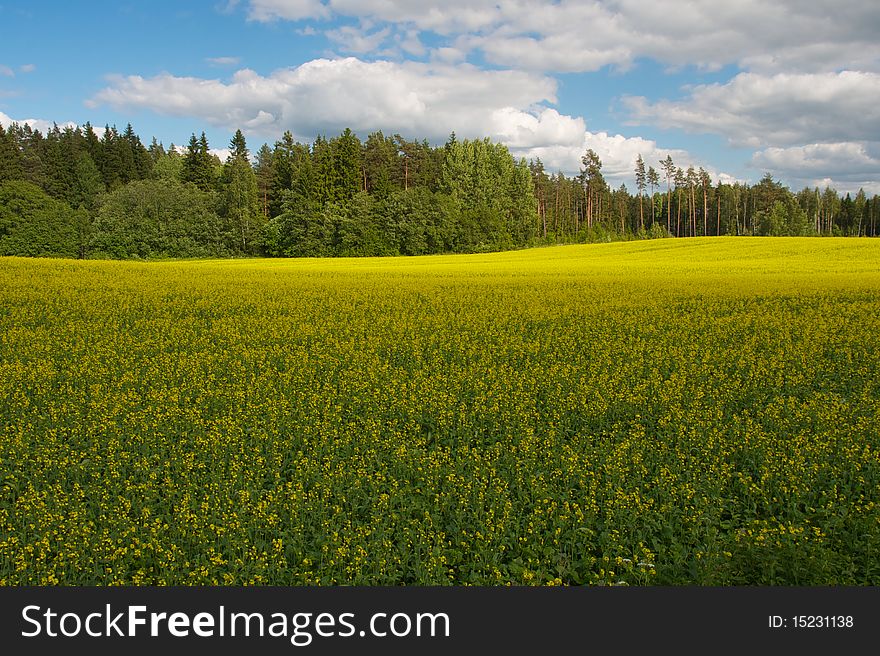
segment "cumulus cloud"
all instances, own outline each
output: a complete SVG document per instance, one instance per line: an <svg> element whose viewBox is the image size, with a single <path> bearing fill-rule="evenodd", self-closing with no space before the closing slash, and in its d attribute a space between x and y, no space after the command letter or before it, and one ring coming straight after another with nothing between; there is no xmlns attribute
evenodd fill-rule
<svg viewBox="0 0 880 656"><path fill-rule="evenodd" d="M15 74L13 69L8 66L4 65L0 65L0 76L13 77Z"/></svg>
<svg viewBox="0 0 880 656"><path fill-rule="evenodd" d="M320 59L264 76L247 69L238 71L228 81L161 75L147 79L139 76L117 77L91 100L93 106L103 102L119 109L147 109L163 114L196 117L231 132L238 127L253 135L276 137L286 129L306 141L318 134L336 134L348 126L364 138L370 131L381 130L443 143L453 130L461 138L489 137L508 146L516 157L541 158L548 172L560 170L568 175L579 172L582 154L590 147L603 159L605 176L612 184L631 183L633 167L638 154L654 165L669 154L680 165L704 165L685 151L660 148L654 140L589 131L583 118L561 114L546 104L555 102L556 82L552 78L524 72L480 69L467 64L367 62L352 57L336 60Z"/></svg>
<svg viewBox="0 0 880 656"><path fill-rule="evenodd" d="M711 70L729 64L766 72L785 70L832 71L845 67L873 70L880 68L875 35L880 29L880 15L872 5L861 0L816 0L806 3L795 0L743 0L726 4L711 0L694 0L684 5L678 0L657 0L647 3L637 0L543 0L527 3L516 0L447 0L443 2L414 0L329 0L323 4L314 0L250 0L249 17L254 20L293 20L350 17L405 26L450 37L467 36L472 48L479 48L492 63L544 71L592 71L609 64L626 68L639 57L649 57L671 65L693 64Z"/></svg>
<svg viewBox="0 0 880 656"><path fill-rule="evenodd" d="M316 20L333 19L354 20L371 30L332 27L327 35L349 51L367 57L381 56L388 48L384 30L390 29L400 51L450 66L480 57L493 65L543 75L550 72L588 72L610 67L621 71L638 64L640 59L651 59L672 68L691 66L710 71L733 65L742 71L725 83L683 89L682 99L623 98L631 123L720 135L736 146L760 149L750 164L784 175L795 166L820 167L814 146L851 144L823 162L837 171L835 181L867 171L880 178L880 170L852 148L876 141L880 114L880 48L875 37L880 31L880 11L864 0L740 0L734 3L719 3L715 0L654 0L649 3L638 0L372 0L248 0L251 20ZM539 149L566 171L579 161L586 136L607 150L607 161L629 169L630 147L648 150L646 144L583 130L577 140L571 117L544 115L539 100L529 105L501 102L481 107L489 116L474 123L527 154ZM551 129L566 132L566 143L537 143ZM428 103L425 114L438 115L435 106ZM471 106L459 116L477 116ZM800 153L800 162L787 161Z"/></svg>
<svg viewBox="0 0 880 656"><path fill-rule="evenodd" d="M45 134L53 129L55 123L42 119L33 118L21 119L15 119L0 111L0 125L6 128L15 123L22 125L28 125L31 129L40 131L41 133ZM66 122L57 124L62 131L66 128L76 128L77 124L73 122Z"/></svg>
<svg viewBox="0 0 880 656"><path fill-rule="evenodd" d="M116 77L90 101L93 107L101 103L125 109L147 109L166 115L193 116L229 130L240 128L264 135L276 135L285 130L307 137L348 127L363 133L379 129L442 141L453 130L463 136L510 136L525 140L536 131L544 137L571 138L571 119L541 106L545 102L555 102L556 82L551 78L523 72L481 70L469 65L379 62L365 62L352 57L341 59L318 59L264 76L246 68L235 73L229 81L176 76L164 74L149 78L138 76Z"/></svg>
<svg viewBox="0 0 880 656"><path fill-rule="evenodd" d="M576 139L567 144L537 145L530 147L510 146L514 155L529 160L540 159L548 172L561 171L567 175L578 173L582 165L581 159L588 148L597 152L603 166L603 176L611 186L616 187L623 183L633 190L636 158L641 155L647 166L652 166L660 172L659 162L668 156L672 157L677 166L686 168L690 166L706 168L714 180L721 179L727 182L736 181L733 176L717 170L684 150L659 147L656 141L643 138L585 130Z"/></svg>
<svg viewBox="0 0 880 656"><path fill-rule="evenodd" d="M751 163L756 169L770 171L791 181L797 188L830 185L842 191L853 192L861 188L870 193L880 193L880 142L842 142L838 143L812 144L783 148L768 148L754 153Z"/></svg>
<svg viewBox="0 0 880 656"><path fill-rule="evenodd" d="M838 73L786 74L765 75L754 73L741 73L725 84L700 85L694 88L681 100L661 100L653 103L643 97L630 97L622 99L634 123L649 123L665 128L678 128L692 132L703 132L723 135L734 145L754 147L776 147L818 142L858 141L877 137L880 120L880 73L843 71Z"/></svg>
<svg viewBox="0 0 880 656"><path fill-rule="evenodd" d="M19 67L19 71L25 74L34 72L37 68L35 64L24 64Z"/></svg>
<svg viewBox="0 0 880 656"><path fill-rule="evenodd" d="M225 163L231 154L231 150L228 148L209 148L209 154L213 155L219 158L221 162ZM184 149L184 153L187 151Z"/></svg>
<svg viewBox="0 0 880 656"><path fill-rule="evenodd" d="M514 149L527 149L549 144L554 145L576 144L585 132L584 120L559 114L555 109L545 108L536 113L528 113L514 107L504 107L493 111L490 119L495 137Z"/></svg>

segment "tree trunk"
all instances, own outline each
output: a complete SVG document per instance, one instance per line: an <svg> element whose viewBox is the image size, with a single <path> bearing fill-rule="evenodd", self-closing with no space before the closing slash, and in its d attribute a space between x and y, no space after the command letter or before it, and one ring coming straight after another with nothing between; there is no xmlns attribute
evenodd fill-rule
<svg viewBox="0 0 880 656"><path fill-rule="evenodd" d="M554 233L556 241L558 242L559 236L558 228L559 210L559 184L558 179L555 186L555 201L554 224Z"/></svg>
<svg viewBox="0 0 880 656"><path fill-rule="evenodd" d="M705 186L703 188L704 214L703 212L704 234L705 237L708 233L708 201L707 192Z"/></svg>
<svg viewBox="0 0 880 656"><path fill-rule="evenodd" d="M681 208L681 191L679 188L677 195L677 210L676 233L676 237L680 237L680 230Z"/></svg>
<svg viewBox="0 0 880 656"><path fill-rule="evenodd" d="M640 220L640 231L644 231L645 227L644 224L643 201L643 195L640 189L639 194L639 198Z"/></svg>
<svg viewBox="0 0 880 656"><path fill-rule="evenodd" d="M543 191L542 192L540 198L540 207L542 220L543 232L543 237L546 241L547 233L547 229L546 206L546 202Z"/></svg>

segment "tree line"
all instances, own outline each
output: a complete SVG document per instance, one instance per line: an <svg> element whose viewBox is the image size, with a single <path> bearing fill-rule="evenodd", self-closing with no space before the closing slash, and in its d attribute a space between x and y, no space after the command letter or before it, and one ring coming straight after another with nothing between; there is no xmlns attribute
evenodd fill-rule
<svg viewBox="0 0 880 656"><path fill-rule="evenodd" d="M634 194L624 185L612 190L603 177L601 160L592 149L584 154L579 175L548 174L540 160L515 159L506 147L486 139L460 140L453 133L442 147L376 131L362 141L348 128L339 135L301 144L287 131L272 147L265 143L252 155L241 131L234 133L225 163L212 154L205 134L192 135L185 148L165 147L154 138L147 147L129 123L121 133L114 125L97 131L89 123L81 127L54 127L45 134L26 125L0 126L0 255L132 258L266 256L358 256L490 251L542 244L671 236L734 235L835 235L876 236L880 224L880 198L860 192L843 196L833 189L805 189L795 194L767 174L757 185L714 183L706 170L677 167L670 156L653 167L638 156L634 173Z"/></svg>

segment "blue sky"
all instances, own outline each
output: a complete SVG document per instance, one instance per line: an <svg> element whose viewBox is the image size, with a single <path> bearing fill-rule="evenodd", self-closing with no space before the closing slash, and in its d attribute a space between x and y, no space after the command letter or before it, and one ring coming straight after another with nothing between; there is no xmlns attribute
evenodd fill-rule
<svg viewBox="0 0 880 656"><path fill-rule="evenodd" d="M206 131L212 146L222 151L236 128L243 129L253 150L289 130L303 141L351 127L363 138L376 129L442 143L451 130L463 137L491 136L524 158L540 157L548 169L574 173L586 148L597 150L611 183L632 185L633 161L641 153L650 166L670 154L679 166L704 166L715 178L757 181L767 170L796 189L817 184L880 194L880 9L867 0L764 1L744 0L725 6L714 1L636 0L581 1L249 0L118 2L0 1L0 122L32 121L35 126L57 123L132 124L142 137L183 144L192 132Z"/></svg>

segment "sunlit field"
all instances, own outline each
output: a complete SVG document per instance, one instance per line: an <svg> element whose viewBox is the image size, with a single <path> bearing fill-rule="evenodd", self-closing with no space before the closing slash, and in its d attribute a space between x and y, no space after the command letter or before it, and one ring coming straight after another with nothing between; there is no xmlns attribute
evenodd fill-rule
<svg viewBox="0 0 880 656"><path fill-rule="evenodd" d="M375 259L177 261L144 263L0 258L0 584L58 584L409 584L413 585L880 584L880 241L863 239L710 238L558 247L494 254Z"/></svg>

